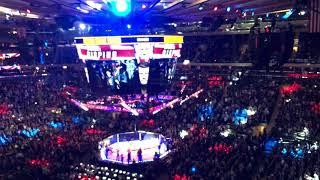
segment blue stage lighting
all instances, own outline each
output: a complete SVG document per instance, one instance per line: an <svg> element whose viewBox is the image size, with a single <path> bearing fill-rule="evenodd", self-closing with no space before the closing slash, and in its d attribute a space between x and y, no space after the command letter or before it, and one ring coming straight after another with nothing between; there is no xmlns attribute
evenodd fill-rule
<svg viewBox="0 0 320 180"><path fill-rule="evenodd" d="M231 7L227 7L227 12L230 12L231 11Z"/></svg>
<svg viewBox="0 0 320 180"><path fill-rule="evenodd" d="M131 25L129 24L127 24L127 29L131 29Z"/></svg>
<svg viewBox="0 0 320 180"><path fill-rule="evenodd" d="M80 22L79 27L81 30L85 30L86 29L86 25L82 23L81 24Z"/></svg>
<svg viewBox="0 0 320 180"><path fill-rule="evenodd" d="M286 14L282 16L282 19L287 19L293 14L293 10L291 8L289 11L285 13Z"/></svg>
<svg viewBox="0 0 320 180"><path fill-rule="evenodd" d="M193 165L191 169L192 173L195 173L196 171L196 169Z"/></svg>
<svg viewBox="0 0 320 180"><path fill-rule="evenodd" d="M112 11L116 16L120 16L123 17L129 15L131 11L131 0L113 0L111 3L112 7Z"/></svg>

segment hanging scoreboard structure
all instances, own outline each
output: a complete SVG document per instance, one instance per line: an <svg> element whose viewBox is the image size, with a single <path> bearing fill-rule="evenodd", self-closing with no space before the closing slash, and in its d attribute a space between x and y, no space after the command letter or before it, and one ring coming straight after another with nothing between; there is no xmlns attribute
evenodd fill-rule
<svg viewBox="0 0 320 180"><path fill-rule="evenodd" d="M78 52L80 59L85 60L127 60L138 59L136 60L151 59L176 58L180 57L180 51L182 47L183 40L183 36L112 36L110 37L83 37L75 38L75 42Z"/></svg>
<svg viewBox="0 0 320 180"><path fill-rule="evenodd" d="M142 86L155 87L154 85L158 83L158 88L154 88L160 91L159 86L169 85L174 75L177 60L181 55L181 50L183 42L183 36L173 35L140 35L138 36L117 36L95 37L79 37L75 38L75 43L79 57L83 62L87 64L87 69L86 69L88 80L94 87L102 87L119 91L123 93L131 93L131 91L128 92L124 92L120 90L133 90L140 85Z"/></svg>

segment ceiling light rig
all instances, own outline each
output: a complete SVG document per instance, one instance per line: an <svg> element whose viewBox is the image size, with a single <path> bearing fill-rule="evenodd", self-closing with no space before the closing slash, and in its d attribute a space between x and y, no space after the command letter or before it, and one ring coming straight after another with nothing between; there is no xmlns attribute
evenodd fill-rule
<svg viewBox="0 0 320 180"><path fill-rule="evenodd" d="M110 0L111 7L112 11L116 16L123 17L128 16L131 12L132 8L132 4L131 0Z"/></svg>
<svg viewBox="0 0 320 180"><path fill-rule="evenodd" d="M307 13L306 12L305 10L301 10L298 14L298 15L303 16Z"/></svg>
<svg viewBox="0 0 320 180"><path fill-rule="evenodd" d="M77 7L76 8L76 9L83 13L88 14L90 12L88 10L84 9L79 6Z"/></svg>
<svg viewBox="0 0 320 180"><path fill-rule="evenodd" d="M202 4L200 4L198 8L199 11L202 11L204 9L204 5Z"/></svg>
<svg viewBox="0 0 320 180"><path fill-rule="evenodd" d="M103 6L102 4L94 2L95 1L86 1L86 3L90 8L101 11L101 10Z"/></svg>
<svg viewBox="0 0 320 180"><path fill-rule="evenodd" d="M36 14L31 13L30 9L28 13L28 10L23 12L16 9L13 9L5 7L0 6L0 13L9 14L7 15L14 16L19 16L33 19L37 19L41 17L40 16Z"/></svg>

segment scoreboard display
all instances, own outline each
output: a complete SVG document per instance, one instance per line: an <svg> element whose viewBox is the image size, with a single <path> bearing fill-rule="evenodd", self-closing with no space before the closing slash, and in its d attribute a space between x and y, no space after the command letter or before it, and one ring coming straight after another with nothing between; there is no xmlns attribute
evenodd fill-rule
<svg viewBox="0 0 320 180"><path fill-rule="evenodd" d="M85 60L116 60L149 59L177 58L181 56L180 52L182 47L183 40L183 36L112 36L108 37L81 37L75 38L75 43L77 48L78 54L80 59Z"/></svg>
<svg viewBox="0 0 320 180"><path fill-rule="evenodd" d="M123 93L131 93L138 90L142 87L146 87L150 90L160 90L170 84L170 83L174 76L177 60L181 55L181 50L183 42L183 36L171 35L147 35L143 36L119 36L97 37L79 37L75 38L75 43L79 57L87 66L86 70L88 81L95 88L102 88Z"/></svg>

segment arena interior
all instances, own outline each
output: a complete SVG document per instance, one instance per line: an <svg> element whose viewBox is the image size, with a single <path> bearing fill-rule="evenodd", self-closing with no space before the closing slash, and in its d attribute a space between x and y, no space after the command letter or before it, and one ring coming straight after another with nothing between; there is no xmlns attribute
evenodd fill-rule
<svg viewBox="0 0 320 180"><path fill-rule="evenodd" d="M0 0L0 179L7 180L135 180L139 179L152 180L271 180L275 179L284 180L319 180L320 162L320 0Z"/></svg>

